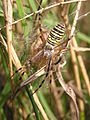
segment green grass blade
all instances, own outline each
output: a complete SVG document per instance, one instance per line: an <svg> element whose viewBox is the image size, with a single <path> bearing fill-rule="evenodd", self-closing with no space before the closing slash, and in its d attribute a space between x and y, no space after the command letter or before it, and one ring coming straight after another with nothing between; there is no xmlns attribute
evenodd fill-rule
<svg viewBox="0 0 90 120"><path fill-rule="evenodd" d="M8 71L8 67L5 59L3 53L2 49L4 50L3 47L1 46L1 48L0 48L1 59L2 59L3 68L4 68L5 74L6 74L7 80L3 90L2 91L0 95L0 107L2 107L6 101L11 89L11 87L10 87L10 80L8 79L9 78L9 71ZM7 53L6 56L7 56ZM2 49L1 49L2 48Z"/></svg>
<svg viewBox="0 0 90 120"><path fill-rule="evenodd" d="M40 101L41 101L42 105L43 106L45 110L47 115L48 115L50 119L57 120L55 116L52 111L51 111L47 102L46 101L46 100L41 91L38 92L38 93Z"/></svg>
<svg viewBox="0 0 90 120"><path fill-rule="evenodd" d="M25 16L25 14L22 2L21 0L16 0L16 2L18 10L20 17L21 18Z"/></svg>
<svg viewBox="0 0 90 120"><path fill-rule="evenodd" d="M33 107L37 120L40 120L39 113L38 115L38 110L33 97L32 95L32 91L28 88L30 88L29 85L25 87L25 88L30 99L32 103Z"/></svg>
<svg viewBox="0 0 90 120"><path fill-rule="evenodd" d="M83 33L79 32L78 31L77 37L82 40L90 44L90 37Z"/></svg>

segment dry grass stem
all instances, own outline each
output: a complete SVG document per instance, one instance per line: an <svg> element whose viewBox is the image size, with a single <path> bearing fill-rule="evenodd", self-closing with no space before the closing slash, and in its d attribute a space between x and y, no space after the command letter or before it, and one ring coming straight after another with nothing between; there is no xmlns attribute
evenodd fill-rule
<svg viewBox="0 0 90 120"><path fill-rule="evenodd" d="M88 12L78 17L78 20L80 20L89 15L90 13L90 11L88 11Z"/></svg>
<svg viewBox="0 0 90 120"><path fill-rule="evenodd" d="M89 97L90 95L90 84L88 75L83 61L82 56L78 53L77 52L77 57L81 70L85 83L86 87L88 91ZM74 47L78 47L76 40L73 38L72 43L73 41L73 45Z"/></svg>
<svg viewBox="0 0 90 120"><path fill-rule="evenodd" d="M90 52L90 48L78 47L74 47L72 46L74 51L79 52Z"/></svg>
<svg viewBox="0 0 90 120"><path fill-rule="evenodd" d="M76 56L71 44L70 45L71 50L70 48L71 56L73 58L71 58L73 65L75 77L77 87L81 92L81 86L79 74L78 66ZM78 101L79 103L79 107L81 111L84 111L84 105L83 101L79 99Z"/></svg>
<svg viewBox="0 0 90 120"><path fill-rule="evenodd" d="M87 103L87 101L86 101L82 92L83 91L81 91L74 85L74 81L70 81L69 80L68 85L71 86L75 93L77 97L79 97L82 101L83 99L83 102Z"/></svg>
<svg viewBox="0 0 90 120"><path fill-rule="evenodd" d="M8 0L8 2L5 0L3 0L4 14L6 23L6 27L7 41L8 54L9 58L9 64L10 76L14 75L13 74L12 65L12 61L11 48L12 34L12 3L11 2L13 1ZM12 108L14 115L14 120L17 119L16 110L15 105L15 101L12 101ZM12 95L14 92L14 81L12 77L11 80L11 89L12 87L11 91L12 89Z"/></svg>
<svg viewBox="0 0 90 120"><path fill-rule="evenodd" d="M68 100L71 102L69 102L70 106L71 114L71 119L73 120L77 120L77 118L75 114L76 114L75 111L73 101Z"/></svg>
<svg viewBox="0 0 90 120"><path fill-rule="evenodd" d="M9 9L7 10L8 7L7 4L6 0L4 0L3 3L4 10L4 14L6 22L6 26L7 40L8 52L9 58L9 62L10 76L14 75L13 74L12 65L12 61L11 50L11 46L12 36L12 32L11 29L12 31L12 26L9 25L12 24L12 10L12 6L10 1L8 1ZM11 80L12 91L13 93L14 87L14 82L15 81ZM8 10L10 10L11 11L9 14Z"/></svg>
<svg viewBox="0 0 90 120"><path fill-rule="evenodd" d="M81 0L79 3L78 1L77 7L77 11L75 15L73 23L70 34L69 38L71 38L74 34L77 22L78 19L81 6L81 2L82 4Z"/></svg>
<svg viewBox="0 0 90 120"><path fill-rule="evenodd" d="M56 74L59 81L59 82L63 88L65 92L69 95L73 102L76 110L76 114L77 120L79 120L79 111L76 101L76 97L74 92L73 89L64 82L60 69L60 68L59 64L56 69L57 69Z"/></svg>

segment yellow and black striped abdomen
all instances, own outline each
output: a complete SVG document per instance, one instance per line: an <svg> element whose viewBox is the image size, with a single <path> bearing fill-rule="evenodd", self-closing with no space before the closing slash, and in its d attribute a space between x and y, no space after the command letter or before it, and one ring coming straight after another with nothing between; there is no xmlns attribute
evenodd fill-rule
<svg viewBox="0 0 90 120"><path fill-rule="evenodd" d="M65 25L62 23L61 23L57 25L50 31L49 37L48 35L47 41L48 45L52 46L53 47L54 47L60 44L61 41L62 43L65 33Z"/></svg>

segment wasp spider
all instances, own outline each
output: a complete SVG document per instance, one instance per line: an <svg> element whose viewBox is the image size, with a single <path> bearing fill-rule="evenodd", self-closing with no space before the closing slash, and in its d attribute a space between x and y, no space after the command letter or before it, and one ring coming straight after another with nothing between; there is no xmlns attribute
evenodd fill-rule
<svg viewBox="0 0 90 120"><path fill-rule="evenodd" d="M64 42L65 38L65 27L64 23L60 23L56 25L50 32L47 38L45 46L44 46L42 51L41 53L36 55L33 60L29 60L29 63L27 64L31 64L34 59L37 58L38 58L38 56L43 54L47 59L48 57L48 61L46 73L44 80L42 80L41 84L39 86L35 91L34 93L41 87L48 75L50 68L51 64L57 65L56 64L60 63L62 67L64 66L66 62L63 54L59 51L57 55L56 49L59 45L59 48L60 50L65 48L66 44L65 40ZM15 94L22 88L31 82L31 79L27 79L27 80L22 82L19 87L18 86L15 92ZM25 64L25 68L26 67L29 65ZM22 68L18 69L21 70L21 69Z"/></svg>

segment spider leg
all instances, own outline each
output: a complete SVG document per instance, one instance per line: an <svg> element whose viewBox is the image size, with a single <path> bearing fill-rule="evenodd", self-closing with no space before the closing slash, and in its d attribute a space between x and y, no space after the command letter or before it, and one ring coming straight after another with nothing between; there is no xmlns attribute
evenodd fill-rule
<svg viewBox="0 0 90 120"><path fill-rule="evenodd" d="M16 95L16 94L22 89L18 86L14 92L15 93L11 94L11 100L15 100L14 99Z"/></svg>
<svg viewBox="0 0 90 120"><path fill-rule="evenodd" d="M33 58L28 60L24 65L24 66L15 71L15 72L10 78L10 79L16 74L19 72L20 73L20 77L19 80L21 80L23 76L27 69L28 68L37 60L38 60L41 55L43 55L43 50L40 50L42 51L38 51L40 52L33 57Z"/></svg>
<svg viewBox="0 0 90 120"><path fill-rule="evenodd" d="M39 88L41 88L43 84L48 76L50 68L51 58L51 54L48 61L48 66L45 77L42 81L37 88L33 93L33 94L37 92Z"/></svg>
<svg viewBox="0 0 90 120"><path fill-rule="evenodd" d="M60 65L63 69L64 65L65 67L66 61L65 57L63 53L61 53L59 57L58 61L57 61L53 64L58 65L56 64L60 63Z"/></svg>
<svg viewBox="0 0 90 120"><path fill-rule="evenodd" d="M40 37L43 44L44 46L46 43L46 41L41 27L41 14L39 14L39 25Z"/></svg>
<svg viewBox="0 0 90 120"><path fill-rule="evenodd" d="M22 82L21 83L19 86L17 86L14 92L11 96L12 101L13 100L17 93L23 88L30 83L35 80L42 75L46 74L46 65L32 75L27 78L28 79Z"/></svg>

